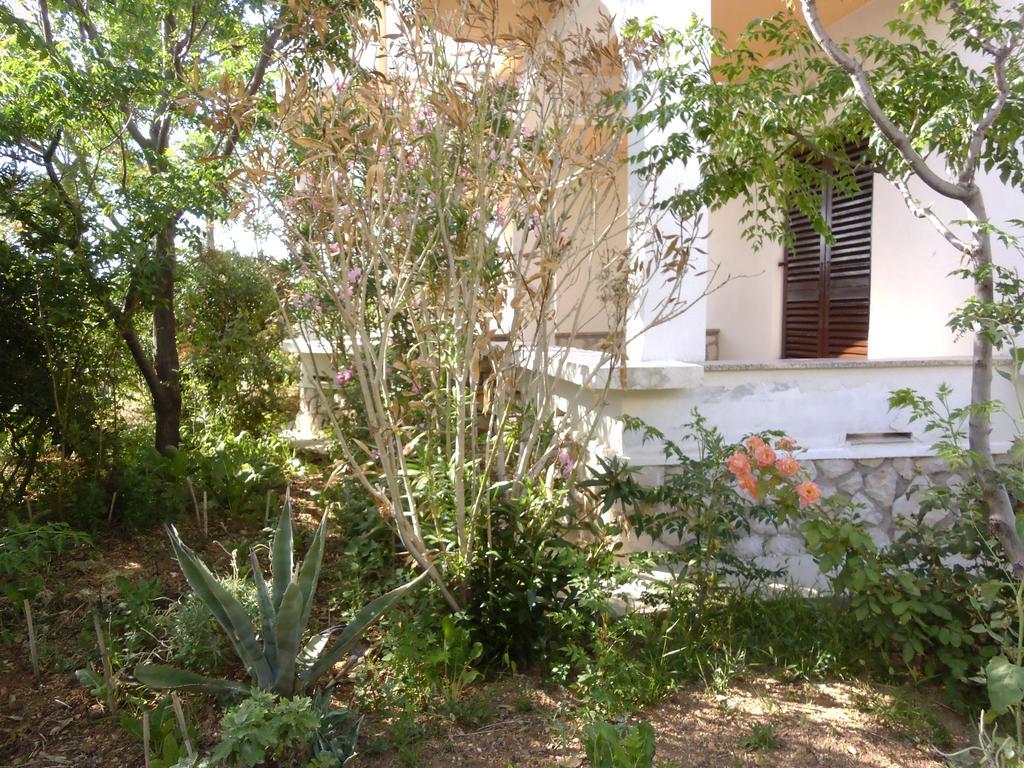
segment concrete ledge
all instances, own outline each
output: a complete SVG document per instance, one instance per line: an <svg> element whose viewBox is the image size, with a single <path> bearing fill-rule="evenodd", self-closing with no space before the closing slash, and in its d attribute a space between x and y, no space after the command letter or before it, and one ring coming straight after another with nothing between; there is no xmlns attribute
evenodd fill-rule
<svg viewBox="0 0 1024 768"><path fill-rule="evenodd" d="M557 379L588 389L606 389L618 391L684 390L698 388L703 380L703 368L702 364L673 361L647 361L627 364L624 383L621 368L612 366L608 355L604 352L561 347L551 347L547 354L546 369L547 374ZM543 362L533 356L523 364L531 370L538 370Z"/></svg>
<svg viewBox="0 0 1024 768"><path fill-rule="evenodd" d="M720 371L769 370L842 369L903 368L952 367L968 367L973 364L972 357L954 357L897 359L846 359L836 358L814 359L784 359L764 361L721 360L717 361L705 361L704 366L709 372ZM996 364L1009 361L1008 357L995 360Z"/></svg>

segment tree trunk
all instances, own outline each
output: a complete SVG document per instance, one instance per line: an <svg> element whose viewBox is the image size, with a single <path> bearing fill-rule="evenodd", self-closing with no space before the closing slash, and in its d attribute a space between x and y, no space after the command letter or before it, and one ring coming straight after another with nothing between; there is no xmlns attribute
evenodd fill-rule
<svg viewBox="0 0 1024 768"><path fill-rule="evenodd" d="M1014 574L1018 576L1024 575L1024 548L1016 526L1016 516L1005 486L998 481L990 439L992 428L991 418L986 406L992 399L993 359L993 343L981 330L974 332L971 402L976 408L972 411L969 421L969 447L976 459L975 472L987 509L989 525L1001 546ZM980 191L965 203L979 224L973 227L978 246L974 261L975 272L974 291L976 299L987 306L995 301L993 280L989 268L992 264L992 245L990 233L986 227L989 218Z"/></svg>
<svg viewBox="0 0 1024 768"><path fill-rule="evenodd" d="M175 312L174 308L176 263L174 243L176 224L171 224L157 236L155 251L158 273L158 282L153 313L154 365L161 393L152 392L155 418L155 444L158 451L165 453L169 447L178 447L180 439L181 400Z"/></svg>

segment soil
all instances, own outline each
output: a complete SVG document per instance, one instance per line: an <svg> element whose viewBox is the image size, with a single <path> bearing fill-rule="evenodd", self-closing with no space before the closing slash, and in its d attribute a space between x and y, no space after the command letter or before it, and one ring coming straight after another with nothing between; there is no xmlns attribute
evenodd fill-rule
<svg viewBox="0 0 1024 768"><path fill-rule="evenodd" d="M161 530L138 536L97 542L95 547L66 555L48 593L36 600L35 617L43 674L33 675L22 616L5 607L0 622L0 768L48 768L54 766L105 768L143 765L142 746L75 678L74 669L99 659L91 636L93 608L117 594L116 575L159 577L169 598L185 587ZM720 696L700 688L686 689L641 713L656 728L658 765L664 768L724 768L752 766L863 768L938 768L945 763L932 744L899 734L862 707L865 696L883 696L866 684L850 682L785 684L766 676L741 681ZM464 766L468 767L587 766L566 695L521 675L477 687L473 694L476 725L466 726L440 715L418 715L411 726L372 712L366 715L357 767L366 768ZM227 570L228 554L215 542L258 537L260 527L234 522L212 526L210 541L198 548L216 572ZM951 733L951 745L962 746L971 741L967 726L940 707L932 695L929 705ZM772 744L760 750L740 746L758 724L772 730ZM213 737L218 714L208 705L197 713L205 738ZM197 542L199 533L185 525L185 539ZM300 520L312 525L312 515L299 512Z"/></svg>
<svg viewBox="0 0 1024 768"><path fill-rule="evenodd" d="M858 703L870 696L884 701L889 695L860 682L784 684L766 675L739 683L722 696L694 686L646 709L640 716L654 726L657 736L657 768L944 768L946 763L940 750L913 734L896 735ZM371 734L354 764L360 768L387 768L464 766L468 768L543 768L589 766L579 741L572 737L572 724L555 716L558 702L530 682L519 683L515 707L509 706L507 684L489 692L498 702L499 713L491 723L475 729L462 729L452 723L433 723L435 734L417 746L372 754L376 738L386 740L386 724L370 722ZM971 742L964 722L929 699L933 710L949 733L948 752ZM772 727L775 742L764 750L741 746L756 725ZM535 712L519 713L524 693L535 702Z"/></svg>

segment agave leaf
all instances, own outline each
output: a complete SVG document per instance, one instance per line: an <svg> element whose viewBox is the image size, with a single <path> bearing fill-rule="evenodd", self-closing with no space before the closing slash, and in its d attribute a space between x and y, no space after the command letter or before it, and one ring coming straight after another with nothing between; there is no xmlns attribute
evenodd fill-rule
<svg viewBox="0 0 1024 768"><path fill-rule="evenodd" d="M303 598L301 588L296 580L292 580L286 590L277 615L274 630L278 653L278 667L274 685L276 692L281 695L290 696L295 692L296 682L296 661L305 627L299 621L303 608Z"/></svg>
<svg viewBox="0 0 1024 768"><path fill-rule="evenodd" d="M221 584L200 559L180 538L173 526L169 526L167 530L183 573L190 585L224 630L240 658L259 688L266 689L272 682L269 665L258 644L253 623L237 599Z"/></svg>
<svg viewBox="0 0 1024 768"><path fill-rule="evenodd" d="M323 674L334 666L365 631L372 624L395 603L414 587L427 577L428 573L425 571L414 579L375 599L362 608L345 628L335 642L301 676L302 688L305 689Z"/></svg>
<svg viewBox="0 0 1024 768"><path fill-rule="evenodd" d="M340 626L334 626L313 635L299 654L296 661L297 668L301 673L308 669L319 657L326 647L332 636L344 628Z"/></svg>
<svg viewBox="0 0 1024 768"><path fill-rule="evenodd" d="M304 628L308 625L320 573L325 546L326 528L329 513L325 511L305 557L300 568L298 580L303 596L303 607L300 622Z"/></svg>
<svg viewBox="0 0 1024 768"><path fill-rule="evenodd" d="M261 618L263 652L272 673L276 675L277 657L276 640L274 634L274 626L276 614L271 598L269 590L254 549L250 548L249 553L250 562Z"/></svg>
<svg viewBox="0 0 1024 768"><path fill-rule="evenodd" d="M250 690L248 686L232 681L207 677L188 671L169 666L157 664L138 664L134 671L135 677L147 687L155 689L172 689L201 691L218 694L223 693L233 693L248 694Z"/></svg>
<svg viewBox="0 0 1024 768"><path fill-rule="evenodd" d="M290 498L286 497L284 505L272 543L272 600L275 611L279 610L286 590L292 578L293 570L293 552L294 548Z"/></svg>

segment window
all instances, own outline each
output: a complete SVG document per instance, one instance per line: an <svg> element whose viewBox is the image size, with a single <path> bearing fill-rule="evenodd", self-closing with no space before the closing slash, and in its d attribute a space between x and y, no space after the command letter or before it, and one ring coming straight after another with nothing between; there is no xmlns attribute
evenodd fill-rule
<svg viewBox="0 0 1024 768"><path fill-rule="evenodd" d="M835 240L831 243L815 232L809 218L796 210L789 213L789 227L793 237L784 259L783 358L865 358L867 354L871 263L872 173L866 169L855 176L859 190L851 195L836 189L834 183L828 182L824 193L821 213Z"/></svg>

